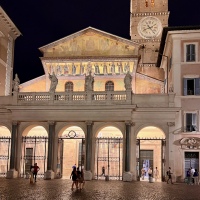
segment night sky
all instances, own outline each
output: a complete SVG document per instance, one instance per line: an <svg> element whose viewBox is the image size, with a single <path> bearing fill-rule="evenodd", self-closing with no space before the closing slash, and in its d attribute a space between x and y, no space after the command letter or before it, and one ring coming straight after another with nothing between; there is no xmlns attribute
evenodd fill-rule
<svg viewBox="0 0 200 200"><path fill-rule="evenodd" d="M38 58L42 56L38 48L74 33L90 26L127 39L130 39L129 33L130 19L130 0L70 0L28 0L0 0L0 5L11 19L23 35L16 39L15 49L14 70L14 74L18 73L21 83L28 81L44 74L44 71L40 59ZM169 0L169 9L170 13L169 22L169 26L177 26L200 25L200 0Z"/></svg>

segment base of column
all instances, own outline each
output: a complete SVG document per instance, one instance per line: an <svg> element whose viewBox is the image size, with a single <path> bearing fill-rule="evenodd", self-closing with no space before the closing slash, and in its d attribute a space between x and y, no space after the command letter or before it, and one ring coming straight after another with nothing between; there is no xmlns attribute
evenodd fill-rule
<svg viewBox="0 0 200 200"><path fill-rule="evenodd" d="M44 174L44 180L50 180L55 178L55 173L51 170L47 170Z"/></svg>
<svg viewBox="0 0 200 200"><path fill-rule="evenodd" d="M90 171L85 171L84 174L84 180L88 181L92 180L92 172Z"/></svg>
<svg viewBox="0 0 200 200"><path fill-rule="evenodd" d="M133 179L133 174L130 172L123 172L123 181L126 182L131 182Z"/></svg>
<svg viewBox="0 0 200 200"><path fill-rule="evenodd" d="M7 172L6 177L7 179L11 179L19 177L18 176L18 171L14 170L16 169L11 169Z"/></svg>

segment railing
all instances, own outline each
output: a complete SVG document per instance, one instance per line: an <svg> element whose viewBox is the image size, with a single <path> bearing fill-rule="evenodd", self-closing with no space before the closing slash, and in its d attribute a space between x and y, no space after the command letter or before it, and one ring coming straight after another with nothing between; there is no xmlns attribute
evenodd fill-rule
<svg viewBox="0 0 200 200"><path fill-rule="evenodd" d="M53 93L45 92L27 92L15 93L12 95L4 97L0 97L0 101L1 105L77 105L81 104L88 105L120 105L118 104L125 105L137 105L138 108L154 107L158 107L162 108L167 107L174 107L174 101L175 95L174 93L164 94L133 94L132 91L92 91L88 92L83 91L79 92L57 92Z"/></svg>
<svg viewBox="0 0 200 200"><path fill-rule="evenodd" d="M98 91L94 91L90 92L58 92L54 93L40 92L35 93L27 92L14 94L17 95L16 102L18 104L47 104L80 104L84 103L95 104L103 103L110 104L127 103L131 104L131 91L102 91L96 92Z"/></svg>

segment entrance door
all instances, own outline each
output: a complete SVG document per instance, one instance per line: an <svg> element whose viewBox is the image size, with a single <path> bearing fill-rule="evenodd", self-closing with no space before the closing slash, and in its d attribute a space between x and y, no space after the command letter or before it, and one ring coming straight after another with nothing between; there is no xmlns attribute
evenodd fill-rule
<svg viewBox="0 0 200 200"><path fill-rule="evenodd" d="M193 169L197 169L199 172L199 152L185 152L185 177L186 175L187 171L191 166Z"/></svg>
<svg viewBox="0 0 200 200"><path fill-rule="evenodd" d="M73 167L76 163L76 166L79 167L81 171L81 169L84 168L85 160L85 138L72 138L68 137L62 138L61 136L58 141L58 154L57 173L57 177L69 179L70 175L72 171L72 165Z"/></svg>
<svg viewBox="0 0 200 200"><path fill-rule="evenodd" d="M105 179L105 176L109 176L109 179L116 180L122 180L122 165L123 145L123 139L121 138L97 138L96 141L96 146L95 165L95 179Z"/></svg>
<svg viewBox="0 0 200 200"><path fill-rule="evenodd" d="M140 150L140 169L144 168L146 173L145 174L145 178L148 178L148 172L147 174L149 167L151 167L153 171L154 167L153 166L153 150Z"/></svg>

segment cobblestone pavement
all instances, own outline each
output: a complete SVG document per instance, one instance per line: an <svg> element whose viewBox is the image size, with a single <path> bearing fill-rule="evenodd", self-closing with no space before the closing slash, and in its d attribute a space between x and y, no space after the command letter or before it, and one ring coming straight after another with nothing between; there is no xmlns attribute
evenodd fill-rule
<svg viewBox="0 0 200 200"><path fill-rule="evenodd" d="M37 183L31 184L29 183L29 179L10 179L0 178L0 199L3 200L41 200L101 200L200 200L200 185L187 185L183 183L177 183L172 185L164 183L132 182L112 181L87 181L84 190L71 190L71 180L61 179L48 180L38 179Z"/></svg>

